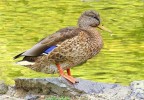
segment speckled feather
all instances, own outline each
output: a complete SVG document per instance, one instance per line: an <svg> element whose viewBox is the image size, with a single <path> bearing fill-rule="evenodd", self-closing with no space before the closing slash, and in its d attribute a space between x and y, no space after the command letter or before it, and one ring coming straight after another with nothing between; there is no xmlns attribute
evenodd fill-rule
<svg viewBox="0 0 144 100"><path fill-rule="evenodd" d="M100 22L98 23L93 23L93 20L90 20L91 22L83 20L84 16L82 16L88 14L86 13L87 12L83 13L79 20L79 27L70 27L62 29L51 35L43 39L30 49L25 52L14 57L17 58L21 56L26 56L22 59L25 61L36 62L32 65L26 66L36 71L47 73L56 73L57 71L57 69L56 64L60 64L63 69L65 70L65 69L73 67L86 61L91 58L95 55L98 54L101 49L103 45L102 38L100 34L95 28ZM41 55L46 49L54 45L58 46L57 47L49 53L46 55ZM91 16L94 16L96 12L94 11L90 11L93 13L93 12L95 13ZM92 26L91 26L86 23L91 23Z"/></svg>

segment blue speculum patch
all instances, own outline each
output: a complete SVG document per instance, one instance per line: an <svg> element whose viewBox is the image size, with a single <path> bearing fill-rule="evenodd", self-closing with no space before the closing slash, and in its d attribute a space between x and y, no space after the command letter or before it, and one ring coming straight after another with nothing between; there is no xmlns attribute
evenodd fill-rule
<svg viewBox="0 0 144 100"><path fill-rule="evenodd" d="M49 53L57 47L58 46L52 46L50 47L43 52L47 54Z"/></svg>

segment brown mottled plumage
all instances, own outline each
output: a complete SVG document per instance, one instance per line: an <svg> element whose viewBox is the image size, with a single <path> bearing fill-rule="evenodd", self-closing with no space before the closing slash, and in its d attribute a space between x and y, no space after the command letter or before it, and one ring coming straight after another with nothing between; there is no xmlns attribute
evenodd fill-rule
<svg viewBox="0 0 144 100"><path fill-rule="evenodd" d="M14 57L15 59L21 56L24 56L23 60L19 62L26 61L31 63L26 65L24 64L20 64L23 65L24 65L36 71L47 73L53 73L58 72L56 64L59 64L63 70L65 70L75 66L84 62L91 58L95 55L98 54L101 49L103 45L102 38L100 34L95 28L99 26L100 22L100 18L98 13L92 10L88 10L90 11L85 11L81 16L78 21L78 27L69 27L62 29L51 35L43 39L35 45L30 49ZM48 48L52 46L57 46L56 48L46 55L42 53Z"/></svg>

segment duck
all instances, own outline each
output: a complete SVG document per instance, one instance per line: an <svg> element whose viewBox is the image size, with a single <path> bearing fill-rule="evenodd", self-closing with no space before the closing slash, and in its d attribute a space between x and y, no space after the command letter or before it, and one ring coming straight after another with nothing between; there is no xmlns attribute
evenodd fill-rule
<svg viewBox="0 0 144 100"><path fill-rule="evenodd" d="M90 59L99 53L103 46L103 42L101 34L97 29L98 28L102 30L104 30L108 32L112 32L111 31L102 25L99 13L94 10L88 10L83 12L80 16L78 20L78 25L75 27L68 27L61 29L50 35L42 39L31 48L15 56L14 59L16 59L23 56L22 60L15 62L19 65L27 67L35 71L50 74L59 73L59 75L67 80L73 84L78 82L71 74L71 73L70 69L80 64L84 63L89 59Z"/></svg>

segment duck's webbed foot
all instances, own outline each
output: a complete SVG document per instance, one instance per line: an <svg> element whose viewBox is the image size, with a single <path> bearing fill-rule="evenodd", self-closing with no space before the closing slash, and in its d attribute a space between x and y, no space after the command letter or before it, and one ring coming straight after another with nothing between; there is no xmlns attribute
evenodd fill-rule
<svg viewBox="0 0 144 100"><path fill-rule="evenodd" d="M60 66L60 64L55 65L57 66L60 76L64 77L66 79L72 83L78 83L78 81L76 81L76 79L71 76L71 74L70 69L67 69L67 74L65 74L63 70Z"/></svg>

